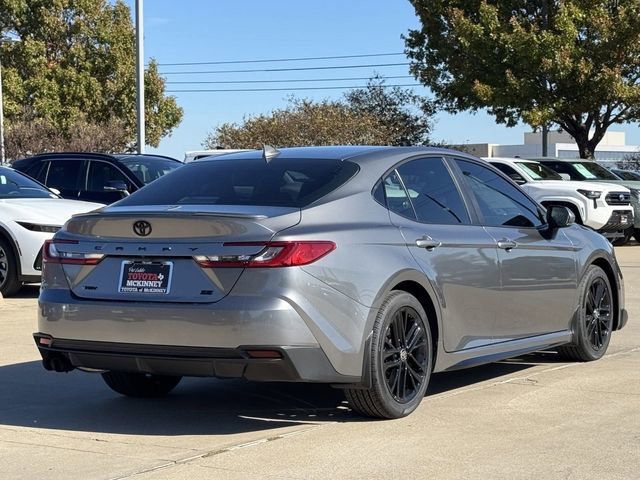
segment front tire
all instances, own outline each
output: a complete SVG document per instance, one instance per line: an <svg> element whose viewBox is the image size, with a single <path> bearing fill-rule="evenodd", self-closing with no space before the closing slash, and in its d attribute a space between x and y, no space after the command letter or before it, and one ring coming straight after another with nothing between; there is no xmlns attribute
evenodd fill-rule
<svg viewBox="0 0 640 480"><path fill-rule="evenodd" d="M18 292L22 286L18 276L18 264L11 247L4 239L0 238L0 293L6 297L10 296Z"/></svg>
<svg viewBox="0 0 640 480"><path fill-rule="evenodd" d="M558 353L570 360L587 362L597 360L604 356L610 342L613 323L615 305L609 280L605 272L599 266L591 265L587 270L580 284L579 306L577 316L577 321L574 328L574 343L557 348Z"/></svg>
<svg viewBox="0 0 640 480"><path fill-rule="evenodd" d="M364 389L345 389L345 395L353 410L365 416L389 419L399 418L408 415L417 408L425 394L432 369L433 347L431 334L426 313L419 301L409 293L393 290L385 300L378 314L374 325L370 347L368 370L371 380L371 387Z"/></svg>
<svg viewBox="0 0 640 480"><path fill-rule="evenodd" d="M166 395L176 387L180 381L182 377L166 376L140 373L120 372L109 371L102 373L102 377L107 385L116 392L126 396L137 397L158 397Z"/></svg>
<svg viewBox="0 0 640 480"><path fill-rule="evenodd" d="M635 230L632 226L631 228L629 228L623 232L623 236L615 239L613 239L611 243L615 246L622 246L627 244L631 239L635 232Z"/></svg>

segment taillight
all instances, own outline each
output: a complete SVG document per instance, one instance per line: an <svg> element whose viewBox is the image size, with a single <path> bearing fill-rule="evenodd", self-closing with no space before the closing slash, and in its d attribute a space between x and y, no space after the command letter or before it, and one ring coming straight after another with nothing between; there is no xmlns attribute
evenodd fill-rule
<svg viewBox="0 0 640 480"><path fill-rule="evenodd" d="M56 248L56 244L78 244L78 242L73 240L46 240L43 249L43 263L73 264L76 265L97 265L103 258L105 254L91 253L61 252Z"/></svg>
<svg viewBox="0 0 640 480"><path fill-rule="evenodd" d="M224 246L260 246L264 247L261 251L253 255L244 254L240 255L213 255L207 256L203 255L193 256L194 260L203 268L256 268L301 266L310 264L325 256L336 248L335 243L328 241L278 241L265 243L241 242L235 242L225 243Z"/></svg>

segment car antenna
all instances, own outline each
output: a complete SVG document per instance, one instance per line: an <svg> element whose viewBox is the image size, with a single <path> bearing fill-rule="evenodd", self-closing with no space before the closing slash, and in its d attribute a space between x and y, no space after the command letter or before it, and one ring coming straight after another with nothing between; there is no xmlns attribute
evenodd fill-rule
<svg viewBox="0 0 640 480"><path fill-rule="evenodd" d="M272 146L265 144L263 146L263 158L267 164L274 158L280 154L280 151L275 148Z"/></svg>

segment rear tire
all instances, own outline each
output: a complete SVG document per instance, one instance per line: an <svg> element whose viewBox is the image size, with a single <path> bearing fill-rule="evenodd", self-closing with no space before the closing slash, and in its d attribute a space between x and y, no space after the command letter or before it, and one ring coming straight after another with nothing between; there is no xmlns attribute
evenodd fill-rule
<svg viewBox="0 0 640 480"><path fill-rule="evenodd" d="M0 293L6 297L10 296L18 292L22 285L18 277L18 262L14 255L13 250L7 241L0 237Z"/></svg>
<svg viewBox="0 0 640 480"><path fill-rule="evenodd" d="M558 348L558 353L569 360L586 362L600 359L606 352L610 341L613 323L615 305L609 280L605 272L599 266L591 265L587 270L580 284L579 306L577 316L577 321L574 328L574 339L572 343Z"/></svg>
<svg viewBox="0 0 640 480"><path fill-rule="evenodd" d="M634 237L636 241L640 243L640 228L635 228L634 231Z"/></svg>
<svg viewBox="0 0 640 480"><path fill-rule="evenodd" d="M166 395L176 387L180 381L182 377L166 376L140 373L120 372L109 371L102 373L102 377L107 385L116 392L126 396L137 397L158 397Z"/></svg>
<svg viewBox="0 0 640 480"><path fill-rule="evenodd" d="M353 410L363 415L376 418L394 419L408 415L417 408L425 394L432 369L433 347L431 334L426 313L418 300L410 294L400 291L392 291L385 300L377 316L373 329L367 368L371 381L371 388L359 389L345 389L345 395Z"/></svg>

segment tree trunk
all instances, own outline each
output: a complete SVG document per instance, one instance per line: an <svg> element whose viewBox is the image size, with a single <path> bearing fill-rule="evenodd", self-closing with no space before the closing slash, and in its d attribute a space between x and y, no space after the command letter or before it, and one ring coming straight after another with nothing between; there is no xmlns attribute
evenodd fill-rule
<svg viewBox="0 0 640 480"><path fill-rule="evenodd" d="M595 149L591 142L587 140L588 141L580 141L576 140L578 145L580 158L583 159L591 159L591 160L595 159Z"/></svg>

